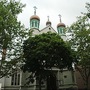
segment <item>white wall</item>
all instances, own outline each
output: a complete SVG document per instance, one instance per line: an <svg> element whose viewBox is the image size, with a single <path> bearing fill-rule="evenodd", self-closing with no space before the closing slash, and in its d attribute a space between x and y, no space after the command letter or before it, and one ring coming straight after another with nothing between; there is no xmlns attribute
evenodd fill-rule
<svg viewBox="0 0 90 90"><path fill-rule="evenodd" d="M5 80L5 86L11 86L11 77L6 77Z"/></svg>
<svg viewBox="0 0 90 90"><path fill-rule="evenodd" d="M0 82L0 90L1 90L1 88L2 84Z"/></svg>
<svg viewBox="0 0 90 90"><path fill-rule="evenodd" d="M4 77L0 79L0 83L2 86L3 87L4 87L5 79L5 77Z"/></svg>

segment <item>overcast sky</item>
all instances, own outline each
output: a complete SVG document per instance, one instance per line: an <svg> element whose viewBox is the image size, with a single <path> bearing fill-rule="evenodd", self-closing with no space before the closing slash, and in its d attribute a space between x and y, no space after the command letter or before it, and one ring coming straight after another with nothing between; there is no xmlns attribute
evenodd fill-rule
<svg viewBox="0 0 90 90"><path fill-rule="evenodd" d="M90 4L90 0L22 0L20 1L24 4L26 4L26 6L23 10L23 11L18 17L18 18L22 23L23 24L24 24L26 28L30 28L30 22L29 24L30 18L34 13L34 8L32 7L36 6L37 8L36 13L40 18L40 29L44 28L46 26L47 16L51 17L48 19L52 22L52 26L56 31L56 27L59 22L59 16L57 15L61 14L62 18L61 17L63 24L64 22L66 26L70 26L72 23L76 21L76 17L81 15L81 12L86 12L86 10L85 6L88 1Z"/></svg>

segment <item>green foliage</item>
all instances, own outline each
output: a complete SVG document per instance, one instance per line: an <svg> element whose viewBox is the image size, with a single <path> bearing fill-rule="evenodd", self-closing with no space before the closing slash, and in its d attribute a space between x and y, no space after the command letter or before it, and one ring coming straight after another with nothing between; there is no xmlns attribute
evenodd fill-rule
<svg viewBox="0 0 90 90"><path fill-rule="evenodd" d="M7 70L7 72L12 69L13 65L15 68L15 66L16 65L12 64L12 59L13 61L14 62L19 61L21 56L22 50L23 40L28 36L27 31L28 33L27 29L24 28L24 25L21 25L21 22L17 20L18 14L20 14L22 12L22 8L26 5L24 5L18 1L12 0L0 0L0 56L3 58L0 58L1 59L0 61L1 63L0 68L0 72L1 72L2 72L2 74L0 73L0 77L1 76L2 76L7 74L5 74L5 70ZM5 67L7 66L12 66L10 67ZM2 51L5 50L5 52ZM16 59L20 58L19 59L19 60Z"/></svg>
<svg viewBox="0 0 90 90"><path fill-rule="evenodd" d="M77 57L76 55L78 62L76 68L80 73L87 86L85 87L88 88L88 82L90 75L90 15L89 17L90 13L90 4L88 3L86 4L87 12L86 14L85 12L82 16L78 17L78 20L73 24L72 24L70 28L73 32L73 37L70 42L72 46L72 48L75 47L74 49L76 49L77 55L76 53Z"/></svg>
<svg viewBox="0 0 90 90"><path fill-rule="evenodd" d="M78 59L81 61L79 61L81 65L84 65L86 61L87 62L90 58L90 51L89 53L90 47L90 27L89 18L86 16L82 16L84 17L79 17L79 18L76 23L71 26L71 28L74 32L74 36L71 41L73 47L74 46L76 45L77 46L76 49L77 47ZM86 65L90 65L89 61ZM84 62L84 63L81 62L85 61Z"/></svg>
<svg viewBox="0 0 90 90"><path fill-rule="evenodd" d="M40 75L45 78L45 76L47 76L52 73L52 69L53 67L60 68L60 69L63 68L71 68L72 66L73 58L72 56L70 47L62 40L58 34L54 33L47 32L49 33L45 33L38 35L34 36L36 37L31 37L24 42L23 50L24 54L24 63L23 68L22 66L23 71L27 71L33 73L31 74L35 76L33 77L37 76L35 77L39 77L39 75Z"/></svg>
<svg viewBox="0 0 90 90"><path fill-rule="evenodd" d="M86 6L87 10L86 14L90 19L90 3L86 3Z"/></svg>

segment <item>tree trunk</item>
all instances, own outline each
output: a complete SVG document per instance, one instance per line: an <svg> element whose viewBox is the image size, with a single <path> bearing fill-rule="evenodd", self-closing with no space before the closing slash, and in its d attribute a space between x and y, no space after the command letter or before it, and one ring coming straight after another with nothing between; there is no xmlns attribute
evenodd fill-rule
<svg viewBox="0 0 90 90"><path fill-rule="evenodd" d="M2 53L2 58L0 62L0 73L2 71L2 62L5 60L6 56L6 49L1 49L3 50ZM0 74L0 75L1 75L2 74Z"/></svg>
<svg viewBox="0 0 90 90"><path fill-rule="evenodd" d="M2 54L2 60L5 60L6 56L6 49L3 49Z"/></svg>
<svg viewBox="0 0 90 90"><path fill-rule="evenodd" d="M50 87L50 78L51 77L47 76L47 82L46 80L47 89L45 90L51 90Z"/></svg>
<svg viewBox="0 0 90 90"><path fill-rule="evenodd" d="M88 85L88 78L86 81L86 85L85 90L89 90Z"/></svg>
<svg viewBox="0 0 90 90"><path fill-rule="evenodd" d="M41 90L41 76L39 74L39 90Z"/></svg>

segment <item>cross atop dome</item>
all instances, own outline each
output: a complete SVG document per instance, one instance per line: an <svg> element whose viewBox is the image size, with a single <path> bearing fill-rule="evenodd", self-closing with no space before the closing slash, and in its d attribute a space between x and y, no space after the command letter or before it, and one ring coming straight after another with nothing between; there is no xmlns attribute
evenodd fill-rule
<svg viewBox="0 0 90 90"><path fill-rule="evenodd" d="M58 23L57 28L60 27L65 27L65 25L66 24L62 23L61 19L61 15L60 14L58 15L60 19L60 23Z"/></svg>
<svg viewBox="0 0 90 90"><path fill-rule="evenodd" d="M59 15L60 21L61 23L61 15L59 13L58 17Z"/></svg>
<svg viewBox="0 0 90 90"><path fill-rule="evenodd" d="M48 20L49 22L49 16L47 16Z"/></svg>
<svg viewBox="0 0 90 90"><path fill-rule="evenodd" d="M36 6L32 7L34 8L34 15L36 15L36 11L37 7Z"/></svg>
<svg viewBox="0 0 90 90"><path fill-rule="evenodd" d="M46 23L46 26L50 25L51 27L51 22L49 20L49 16L47 16L48 20Z"/></svg>

